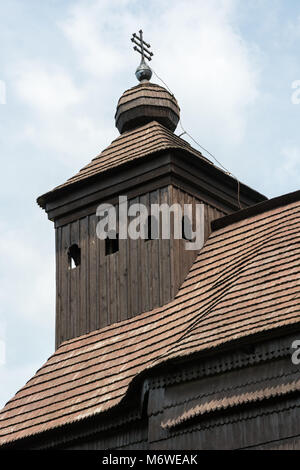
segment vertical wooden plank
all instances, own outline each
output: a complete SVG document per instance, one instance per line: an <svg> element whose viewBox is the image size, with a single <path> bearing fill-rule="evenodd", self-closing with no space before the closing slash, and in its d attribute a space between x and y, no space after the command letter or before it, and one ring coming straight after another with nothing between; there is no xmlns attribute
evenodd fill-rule
<svg viewBox="0 0 300 470"><path fill-rule="evenodd" d="M132 288L131 283L131 271L130 267L131 247L131 243L128 235L127 240L123 241L126 248L127 271L127 315L126 319L132 317L132 296L131 292ZM130 201L128 201L128 206L129 208ZM128 225L130 221L128 217Z"/></svg>
<svg viewBox="0 0 300 470"><path fill-rule="evenodd" d="M205 208L206 204L202 203L204 202L200 200L195 197L194 198L194 214L196 214L196 207L198 204L202 204L204 205L204 209L203 218L200 223L202 224L201 229L204 234L204 243L205 241L205 226L204 228L205 222ZM196 220L195 220L194 225L194 230L196 230ZM196 219L195 215L194 218L194 219Z"/></svg>
<svg viewBox="0 0 300 470"><path fill-rule="evenodd" d="M152 270L152 245L153 241L151 239L145 242L145 248L147 264L145 266L145 275L147 287L148 296L147 297L147 310L152 310L153 308L152 285L152 279L153 275ZM146 204L148 212L148 215L151 216L151 202L150 193L147 193L146 198Z"/></svg>
<svg viewBox="0 0 300 470"><path fill-rule="evenodd" d="M101 328L107 325L108 321L108 317L107 282L107 258L105 254L105 240L98 239L99 267L99 278L98 282L99 296L99 313L97 317L96 325Z"/></svg>
<svg viewBox="0 0 300 470"><path fill-rule="evenodd" d="M196 230L196 203L200 203L194 196L188 195L187 199L187 203L192 205L192 228L195 232ZM188 259L188 263L187 268L186 277L197 255L199 250L186 250L186 252Z"/></svg>
<svg viewBox="0 0 300 470"><path fill-rule="evenodd" d="M106 318L105 316L103 317L101 327L105 326L112 323L111 316L112 318L111 307L111 291L112 289L110 275L110 270L111 256L113 255L107 254L105 257L105 264L106 272L105 270L106 280L106 307L107 305Z"/></svg>
<svg viewBox="0 0 300 470"><path fill-rule="evenodd" d="M62 228L60 227L55 229L55 239L56 261L56 312L55 319L56 317L55 326L55 348L59 347L60 339L60 333L62 320L61 303L61 297L62 293L61 288L61 250L62 252L61 243L61 236Z"/></svg>
<svg viewBox="0 0 300 470"><path fill-rule="evenodd" d="M84 334L87 330L87 324L89 303L88 290L89 256L88 258L89 236L89 219L90 218L86 217L80 220L80 245L81 253L80 276L80 282L79 286L80 292L79 322L79 334Z"/></svg>
<svg viewBox="0 0 300 470"><path fill-rule="evenodd" d="M207 230L207 238L208 238L211 232L211 223L216 217L217 219L217 213L216 209L210 206L208 206L208 213Z"/></svg>
<svg viewBox="0 0 300 470"><path fill-rule="evenodd" d="M173 292L172 297L176 295L180 287L184 281L198 253L198 250L186 250L186 240L183 239L179 240L171 240L170 250L172 261L171 271L172 275L171 280L173 286L172 291ZM180 205L182 212L182 216L184 216L184 204L191 204L193 209L192 214L192 220L193 230L196 230L196 203L202 203L193 196L175 187L172 187L171 191L172 197L171 195L172 204L176 203ZM182 222L181 218L177 220L182 226Z"/></svg>
<svg viewBox="0 0 300 470"><path fill-rule="evenodd" d="M70 269L70 310L69 315L70 327L70 331L71 337L78 336L79 332L79 317L80 303L79 274L80 266ZM70 246L75 244L80 246L79 233L79 221L76 221L70 224Z"/></svg>
<svg viewBox="0 0 300 470"><path fill-rule="evenodd" d="M183 268L182 273L181 283L183 283L189 270L191 263L191 257L193 257L193 252L189 250L186 249L186 241L187 240L183 239L182 244L182 264ZM184 217L184 205L187 204L192 204L192 198L189 194L182 192L182 214Z"/></svg>
<svg viewBox="0 0 300 470"><path fill-rule="evenodd" d="M149 290L148 281L149 277L148 266L148 252L147 245L150 241L145 240L141 238L138 241L138 252L139 274L139 281L140 303L140 311L143 312L149 310ZM148 198L146 194L139 197L139 203L143 205L148 209ZM139 227L140 231L144 230L144 226Z"/></svg>
<svg viewBox="0 0 300 470"><path fill-rule="evenodd" d="M181 241L178 239L174 239L174 235L173 237L173 268L174 288L174 292L178 293L177 292L179 288L181 276L180 270L181 268L180 251L180 247ZM172 192L172 204L176 203L176 204L180 203L179 196L179 189L175 187L173 187Z"/></svg>
<svg viewBox="0 0 300 470"><path fill-rule="evenodd" d="M70 275L69 271L68 254L67 256L68 249L70 245L70 225L62 226L61 251L60 257L61 275L61 319L60 338L59 343L69 338L69 307L70 285L69 279Z"/></svg>
<svg viewBox="0 0 300 470"><path fill-rule="evenodd" d="M118 246L118 251L112 256L114 256L113 265L113 284L114 286L112 304L113 302L113 321L116 322L120 321L119 309L120 295L120 275L119 271L120 251L120 241L119 239ZM117 210L117 228L118 226L119 227L119 203L116 208ZM119 228L118 227L117 233L119 234Z"/></svg>
<svg viewBox="0 0 300 470"><path fill-rule="evenodd" d="M209 235L209 207L206 203L205 205L204 214L204 223L205 227L204 228L204 238L206 241Z"/></svg>
<svg viewBox="0 0 300 470"><path fill-rule="evenodd" d="M185 250L186 252L184 245L185 245L185 241L181 238L179 245L179 257L180 273L179 284L178 289L182 283L184 278L185 278L186 266L186 256ZM182 215L184 210L185 196L186 193L180 190L178 190L178 203L181 205Z"/></svg>
<svg viewBox="0 0 300 470"><path fill-rule="evenodd" d="M161 304L164 304L170 301L170 288L171 284L170 263L170 239L160 239L160 254L159 258L160 272L160 294ZM160 203L169 205L170 207L170 203L168 187L160 189ZM173 215L171 215L170 219L170 236L174 232Z"/></svg>
<svg viewBox="0 0 300 470"><path fill-rule="evenodd" d="M120 259L120 252L119 250L116 254L115 259L115 284L116 288L115 295L115 314L116 322L120 321L120 311L119 307L120 301L120 273L119 269Z"/></svg>
<svg viewBox="0 0 300 470"><path fill-rule="evenodd" d="M127 245L128 241L126 239L119 240L119 307L118 305L119 310L118 317L121 321L126 319L128 315L128 274Z"/></svg>
<svg viewBox="0 0 300 470"><path fill-rule="evenodd" d="M138 253L138 246L139 240L135 240L129 239L129 258L130 280L130 286L131 306L131 310L129 313L129 317L136 315L139 311L139 299L140 295L139 288L139 276ZM129 201L129 208L133 204L138 203L138 198L134 198Z"/></svg>
<svg viewBox="0 0 300 470"><path fill-rule="evenodd" d="M120 321L124 320L128 318L129 306L128 300L129 298L129 269L128 265L129 261L128 254L128 229L125 239L119 239L119 252L118 275L119 300L118 305L118 318ZM119 217L121 212L125 214L127 226L128 224L128 219L127 208L125 205L120 207L119 204ZM120 234L120 220L118 221L119 229ZM126 228L123 226L121 232Z"/></svg>
<svg viewBox="0 0 300 470"><path fill-rule="evenodd" d="M114 323L118 321L117 312L118 291L117 284L117 268L119 252L114 253L107 256L107 269L108 289L109 293L108 298L108 303L109 307L108 312L108 324Z"/></svg>
<svg viewBox="0 0 300 470"><path fill-rule="evenodd" d="M159 248L160 240L158 239L156 240L151 240L151 260L150 283L150 296L152 300L152 308L158 307L160 304L160 287L159 264ZM155 204L160 204L159 190L156 190L150 193L150 205ZM160 229L159 238L161 235L161 231Z"/></svg>
<svg viewBox="0 0 300 470"><path fill-rule="evenodd" d="M96 224L94 232L95 242L96 248L95 252L96 260L96 267L95 265L96 272L95 287L96 285L95 300L95 305L94 318L91 331L95 330L100 328L100 304L101 300L100 299L100 285L101 281L100 276L100 261L101 253L100 255L101 247L101 241L97 236L96 230L99 220L96 215Z"/></svg>
<svg viewBox="0 0 300 470"><path fill-rule="evenodd" d="M88 331L93 331L96 327L97 323L98 289L98 255L97 257L98 250L97 245L98 239L96 235L96 226L98 221L96 215L92 214L89 218L89 241L90 245L89 260L89 290L90 312L88 328Z"/></svg>
<svg viewBox="0 0 300 470"><path fill-rule="evenodd" d="M149 277L150 273L149 264L149 246L152 240L139 239L139 256L140 264L139 262L140 270L140 286L141 308L141 312L148 311L150 307L149 294ZM149 195L145 194L140 197L140 203L144 205L147 209L149 215Z"/></svg>
<svg viewBox="0 0 300 470"><path fill-rule="evenodd" d="M175 268L174 265L175 264L174 249L174 234L175 226L173 223L173 230L171 233L170 243L169 247L170 253L170 261L169 259L170 266L170 298L172 299L175 297L176 289ZM168 193L169 193L168 197L171 205L175 202L174 199L174 188L171 184L168 187Z"/></svg>

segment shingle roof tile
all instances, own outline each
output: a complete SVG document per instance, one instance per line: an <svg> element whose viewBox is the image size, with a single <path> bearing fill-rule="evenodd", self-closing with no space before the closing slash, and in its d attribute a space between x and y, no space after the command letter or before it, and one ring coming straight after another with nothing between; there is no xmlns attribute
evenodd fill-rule
<svg viewBox="0 0 300 470"><path fill-rule="evenodd" d="M100 413L117 405L125 396L132 379L145 370L163 362L207 350L239 338L291 324L300 323L300 201L295 201L283 207L277 207L226 226L212 233L198 256L174 301L164 306L130 319L64 342L29 382L11 399L0 413L0 444L38 433Z"/></svg>
<svg viewBox="0 0 300 470"><path fill-rule="evenodd" d="M203 156L200 152L194 149L183 139L177 136L160 123L153 121L138 128L124 133L118 137L104 150L89 163L80 170L77 174L70 178L64 183L54 188L51 192L71 185L83 181L91 176L95 176L120 165L152 154L159 151L169 149L179 149L187 151L201 159L213 165L210 161Z"/></svg>

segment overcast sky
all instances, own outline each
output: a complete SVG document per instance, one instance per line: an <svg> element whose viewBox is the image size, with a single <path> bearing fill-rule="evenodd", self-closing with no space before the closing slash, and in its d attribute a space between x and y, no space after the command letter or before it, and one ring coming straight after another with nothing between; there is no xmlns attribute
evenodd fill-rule
<svg viewBox="0 0 300 470"><path fill-rule="evenodd" d="M151 65L173 91L180 105L183 125L201 144L207 148L239 179L271 198L300 188L300 105L294 104L300 96L292 86L300 77L300 0L138 0L0 0L0 119L1 175L0 195L1 207L0 231L0 408L27 381L54 351L55 280L53 224L36 204L36 198L73 175L111 142L119 134L113 125L116 102L124 90L137 84L134 73L139 61L130 41L131 34L142 28L155 54ZM1 354L5 344L5 358Z"/></svg>

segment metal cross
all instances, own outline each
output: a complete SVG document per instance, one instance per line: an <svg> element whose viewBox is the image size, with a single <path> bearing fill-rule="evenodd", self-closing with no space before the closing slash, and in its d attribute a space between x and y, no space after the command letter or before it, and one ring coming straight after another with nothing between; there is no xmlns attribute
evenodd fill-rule
<svg viewBox="0 0 300 470"><path fill-rule="evenodd" d="M135 33L133 33L133 37L131 39L132 42L136 44L133 49L139 53L140 53L142 57L141 62L142 60L143 63L145 58L150 61L151 61L151 57L153 56L153 53L149 51L149 50L151 46L143 40L143 32L141 29L139 32L139 36Z"/></svg>

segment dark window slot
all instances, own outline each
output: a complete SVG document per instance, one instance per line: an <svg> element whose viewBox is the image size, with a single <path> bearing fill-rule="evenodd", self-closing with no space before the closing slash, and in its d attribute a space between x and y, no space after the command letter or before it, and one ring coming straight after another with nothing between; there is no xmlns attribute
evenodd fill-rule
<svg viewBox="0 0 300 470"><path fill-rule="evenodd" d="M117 238L111 238L107 237L105 240L105 256L110 255L119 251L119 235L117 234L114 236Z"/></svg>
<svg viewBox="0 0 300 470"><path fill-rule="evenodd" d="M81 250L77 244L72 244L68 250L68 255L69 269L73 269L80 265L81 259Z"/></svg>

